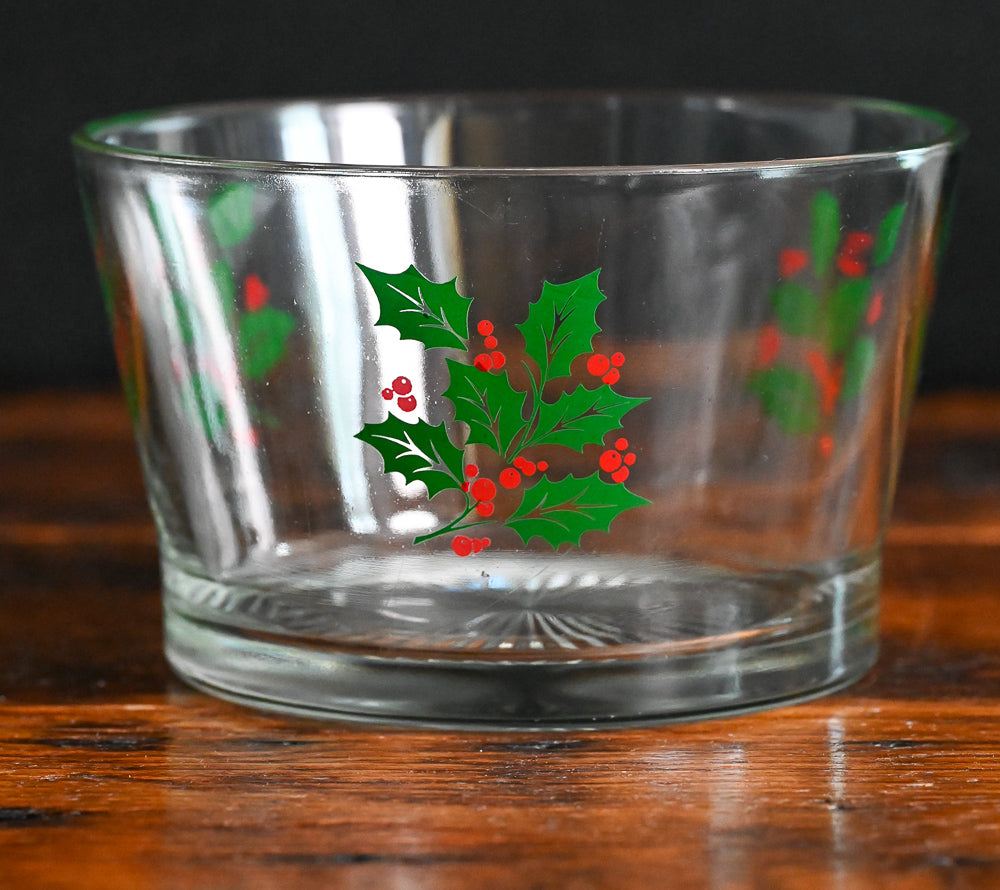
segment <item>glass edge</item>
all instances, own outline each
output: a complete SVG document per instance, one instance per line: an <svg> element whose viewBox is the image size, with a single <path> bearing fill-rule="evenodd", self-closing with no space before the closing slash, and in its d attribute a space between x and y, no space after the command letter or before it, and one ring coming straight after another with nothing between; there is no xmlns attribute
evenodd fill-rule
<svg viewBox="0 0 1000 890"><path fill-rule="evenodd" d="M657 174L750 173L763 169L773 176L783 171L885 161L940 151L958 152L969 138L968 130L960 120L942 111L917 104L888 99L805 92L769 92L601 90L456 92L262 99L253 99L170 105L98 118L82 123L70 135L71 146L81 154L193 169L242 170L271 174L294 174L374 176L396 176L408 178L439 178L497 176L601 176ZM944 130L939 140L857 154L702 164L629 165L525 167L385 165L373 165L254 160L165 153L112 145L98 139L101 132L171 116L192 115L246 108L287 107L325 103L348 105L413 103L424 101L494 101L576 99L600 99L611 101L642 97L679 98L745 102L796 102L801 104L852 105L932 121Z"/></svg>

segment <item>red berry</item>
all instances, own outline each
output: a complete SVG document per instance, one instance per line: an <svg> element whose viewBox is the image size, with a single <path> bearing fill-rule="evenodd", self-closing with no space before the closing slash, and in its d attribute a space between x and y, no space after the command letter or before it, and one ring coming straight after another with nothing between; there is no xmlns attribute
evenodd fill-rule
<svg viewBox="0 0 1000 890"><path fill-rule="evenodd" d="M491 321L483 319L478 323L477 328L478 333L482 336L487 336L493 333L494 327Z"/></svg>
<svg viewBox="0 0 1000 890"><path fill-rule="evenodd" d="M536 471L536 465L534 462L526 460L522 465L521 468L522 473L526 476L533 476Z"/></svg>
<svg viewBox="0 0 1000 890"><path fill-rule="evenodd" d="M824 414L833 414L842 384L842 368L834 368L824 354L818 348L807 352L805 359L820 387L821 401L821 408Z"/></svg>
<svg viewBox="0 0 1000 890"><path fill-rule="evenodd" d="M265 306L269 300L270 292L259 276L255 274L249 274L244 281L244 300L247 311L256 312Z"/></svg>
<svg viewBox="0 0 1000 890"><path fill-rule="evenodd" d="M620 374L617 368L611 368L602 378L603 382L608 385L613 385L618 382L620 378Z"/></svg>
<svg viewBox="0 0 1000 890"><path fill-rule="evenodd" d="M497 351L493 351L490 355L491 361L492 359L493 368L498 370L503 367L506 362L506 358L503 352Z"/></svg>
<svg viewBox="0 0 1000 890"><path fill-rule="evenodd" d="M471 478L477 476L479 472L478 466L474 464L470 464L465 467L465 475Z"/></svg>
<svg viewBox="0 0 1000 890"><path fill-rule="evenodd" d="M548 465L546 461L542 460L537 462L537 468L539 472L544 472L548 470Z"/></svg>
<svg viewBox="0 0 1000 890"><path fill-rule="evenodd" d="M611 365L615 367L621 367L625 362L625 357L623 353L619 352L616 352L611 355L610 360Z"/></svg>
<svg viewBox="0 0 1000 890"><path fill-rule="evenodd" d="M499 481L502 486L509 489L516 487L521 482L521 474L515 469L508 467L499 473Z"/></svg>
<svg viewBox="0 0 1000 890"><path fill-rule="evenodd" d="M767 367L771 365L779 353L781 345L781 336L775 325L767 325L759 332L757 343L757 364L761 367Z"/></svg>
<svg viewBox="0 0 1000 890"><path fill-rule="evenodd" d="M842 252L847 255L855 257L868 251L872 246L874 239L869 233L857 231L851 231L845 237Z"/></svg>
<svg viewBox="0 0 1000 890"><path fill-rule="evenodd" d="M616 471L622 464L622 456L620 452L609 449L600 456L599 463L600 468L606 472L610 473Z"/></svg>
<svg viewBox="0 0 1000 890"><path fill-rule="evenodd" d="M397 404L400 409L406 412L414 411L417 405L417 401L415 397L411 395L398 397Z"/></svg>
<svg viewBox="0 0 1000 890"><path fill-rule="evenodd" d="M492 481L486 478L479 478L471 485L471 492L474 498L478 501L489 501L493 499L496 493L496 486Z"/></svg>
<svg viewBox="0 0 1000 890"><path fill-rule="evenodd" d="M484 501L476 504L476 509L480 516L485 517L489 517L494 511L494 503L491 501Z"/></svg>
<svg viewBox="0 0 1000 890"><path fill-rule="evenodd" d="M484 345L487 349L494 350L498 345L498 341L496 337L491 335L484 338Z"/></svg>
<svg viewBox="0 0 1000 890"><path fill-rule="evenodd" d="M392 399L394 394L391 388L385 387L381 392L383 398L387 401Z"/></svg>
<svg viewBox="0 0 1000 890"><path fill-rule="evenodd" d="M489 539L472 539L473 549L473 553L478 553L485 547L484 541Z"/></svg>
<svg viewBox="0 0 1000 890"><path fill-rule="evenodd" d="M616 440L615 447L620 451L624 451L628 446L628 442L626 438L622 437Z"/></svg>
<svg viewBox="0 0 1000 890"><path fill-rule="evenodd" d="M846 253L841 253L837 258L836 263L838 270L844 275L848 277L859 277L865 274L866 268L865 263Z"/></svg>
<svg viewBox="0 0 1000 890"><path fill-rule="evenodd" d="M881 317L883 310L883 297L881 292L876 292L871 301L866 314L866 323L873 326Z"/></svg>
<svg viewBox="0 0 1000 890"><path fill-rule="evenodd" d="M488 354L480 354L475 358L473 363L476 368L482 371L490 371L494 363L492 359Z"/></svg>
<svg viewBox="0 0 1000 890"><path fill-rule="evenodd" d="M596 353L587 360L587 369L590 374L594 376L601 376L608 372L610 366L610 362L608 358L602 354Z"/></svg>
<svg viewBox="0 0 1000 890"><path fill-rule="evenodd" d="M780 278L788 278L792 277L805 268L808 264L808 256L806 252L800 249L789 248L784 250L779 254L778 265Z"/></svg>
<svg viewBox="0 0 1000 890"><path fill-rule="evenodd" d="M631 452L624 455L623 460L624 464L631 466L635 464L636 460L636 455Z"/></svg>
<svg viewBox="0 0 1000 890"><path fill-rule="evenodd" d="M453 540L451 545L454 552L461 557L467 556L473 551L473 543L469 537L462 535L458 535Z"/></svg>
<svg viewBox="0 0 1000 890"><path fill-rule="evenodd" d="M462 482L460 487L463 492L468 492L470 488L470 483L467 481L463 482Z"/></svg>
<svg viewBox="0 0 1000 890"><path fill-rule="evenodd" d="M618 470L611 474L612 480L617 483L622 483L629 477L629 469L625 466L621 466Z"/></svg>
<svg viewBox="0 0 1000 890"><path fill-rule="evenodd" d="M513 460L513 465L519 469L528 461L522 456L518 456Z"/></svg>
<svg viewBox="0 0 1000 890"><path fill-rule="evenodd" d="M411 381L406 376L398 376L393 380L392 385L393 390L399 395L404 396L410 394L412 387Z"/></svg>

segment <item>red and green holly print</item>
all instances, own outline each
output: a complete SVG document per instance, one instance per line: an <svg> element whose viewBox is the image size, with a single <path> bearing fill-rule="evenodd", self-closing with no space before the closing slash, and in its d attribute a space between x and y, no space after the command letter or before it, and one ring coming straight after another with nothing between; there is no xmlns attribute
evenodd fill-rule
<svg viewBox="0 0 1000 890"><path fill-rule="evenodd" d="M648 399L623 395L615 390L625 358L621 352L608 356L594 351L593 338L602 331L596 320L596 309L606 298L598 286L599 270L565 284L544 283L539 298L529 305L525 321L515 326L521 338L526 385L512 383L507 355L491 319L481 318L470 328L473 300L458 293L455 280L438 284L427 279L413 266L397 274L359 266L376 294L380 312L375 324L396 328L401 338L421 342L425 349L448 348L456 355L445 360L448 382L442 394L453 406L455 419L465 431L463 441L454 442L444 423L432 425L414 413L418 407L410 379L401 375L381 390L383 398L413 420L392 412L380 423L366 423L356 437L379 451L386 472L400 473L407 483L423 482L430 499L447 490L462 493L462 507L444 526L414 539L414 544L449 535L453 551L460 556L475 555L491 545L490 528L504 527L515 533L525 545L537 538L554 548L579 545L585 532L608 531L612 522L625 511L650 502L625 486L636 456L620 433L625 415ZM604 448L585 476L561 471L554 457L564 449L582 454ZM473 444L477 455L491 451L490 465L501 467L492 477L466 456ZM509 506L501 511L497 494L514 494L502 501Z"/></svg>
<svg viewBox="0 0 1000 890"><path fill-rule="evenodd" d="M256 271L236 276L231 256L252 234L256 225L253 211L255 187L248 183L232 183L217 190L209 200L206 215L207 229L214 243L216 259L211 267L211 277L226 319L235 336L238 373L243 381L264 382L286 356L289 338L297 325L293 315L271 304L271 286ZM258 436L255 427L231 431L231 420L227 417L225 392L241 385L233 376L234 371L219 363L202 330L202 322L194 306L183 295L174 293L174 310L183 343L193 353L194 367L191 372L183 371L182 385L187 387L201 424L210 438L225 429L254 443ZM278 424L272 416L254 408L250 404L251 423L273 426Z"/></svg>
<svg viewBox="0 0 1000 890"><path fill-rule="evenodd" d="M876 330L885 308L879 273L894 254L906 206L901 203L889 208L874 231L855 230L844 225L838 200L830 191L822 190L813 197L810 208L811 223L808 244L786 247L776 257L779 282L769 295L775 318L758 333L756 364L749 386L759 399L762 409L785 433L816 436L819 453L828 458L835 448L834 429L838 409L860 398L877 362Z"/></svg>

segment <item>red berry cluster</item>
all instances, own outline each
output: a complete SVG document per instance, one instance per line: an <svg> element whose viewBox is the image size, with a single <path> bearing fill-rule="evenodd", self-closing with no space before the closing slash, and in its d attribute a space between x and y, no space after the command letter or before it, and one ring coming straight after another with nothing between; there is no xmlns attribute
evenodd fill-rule
<svg viewBox="0 0 1000 890"><path fill-rule="evenodd" d="M610 474L613 481L617 483L622 483L629 477L629 468L636 462L636 455L632 452L627 452L628 440L621 436L615 443L615 448L606 450L601 455L599 459L599 465L602 470Z"/></svg>
<svg viewBox="0 0 1000 890"><path fill-rule="evenodd" d="M493 502L497 490L495 483L486 477L476 478L479 474L479 468L473 464L468 464L465 469L466 476L476 481L462 483L462 490L470 493L477 502L476 509L480 516L487 517L491 516L496 508Z"/></svg>
<svg viewBox="0 0 1000 890"><path fill-rule="evenodd" d="M543 460L535 462L527 459L522 456L517 456L513 462L513 466L505 469L499 475L500 484L509 489L517 487L522 482L522 476L531 477L537 472L544 473L548 468L548 463Z"/></svg>
<svg viewBox="0 0 1000 890"><path fill-rule="evenodd" d="M391 388L387 387L382 390L382 396L388 402L398 395L397 404L400 409L407 412L411 412L416 409L417 403L416 398L412 394L412 383L406 376L398 376L393 380Z"/></svg>
<svg viewBox="0 0 1000 890"><path fill-rule="evenodd" d="M846 277L859 277L865 274L868 268L865 259L875 240L868 232L852 231L847 233L836 260L837 269Z"/></svg>
<svg viewBox="0 0 1000 890"><path fill-rule="evenodd" d="M487 537L481 538L471 538L465 535L457 535L452 541L451 545L453 552L460 557L464 557L474 553L478 553L485 548L489 547L491 543L491 539Z"/></svg>
<svg viewBox="0 0 1000 890"><path fill-rule="evenodd" d="M588 358L587 365L588 372L593 376L601 378L603 383L613 385L619 381L620 377L619 368L625 363L625 355L620 352L615 352L609 357L600 353L595 353Z"/></svg>
<svg viewBox="0 0 1000 890"><path fill-rule="evenodd" d="M473 363L475 367L483 371L500 370L506 363L506 355L497 349L498 341L494 333L494 326L492 322L484 319L477 324L477 332L484 338L483 343L485 349L490 351L477 355Z"/></svg>

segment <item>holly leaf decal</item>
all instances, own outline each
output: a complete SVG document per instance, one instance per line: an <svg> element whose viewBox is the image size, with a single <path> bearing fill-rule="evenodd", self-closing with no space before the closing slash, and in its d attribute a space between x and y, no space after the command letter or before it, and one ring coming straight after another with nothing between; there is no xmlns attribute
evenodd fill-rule
<svg viewBox="0 0 1000 890"><path fill-rule="evenodd" d="M208 201L207 216L208 223L219 245L223 247L233 247L245 240L254 230L254 220L252 214L255 190L253 184L246 182L236 182L223 187Z"/></svg>
<svg viewBox="0 0 1000 890"><path fill-rule="evenodd" d="M844 372L841 396L845 401L856 398L862 393L877 362L877 345L873 336L861 336L855 343L848 354L844 364Z"/></svg>
<svg viewBox="0 0 1000 890"><path fill-rule="evenodd" d="M281 361L285 354L287 341L295 327L295 320L292 315L282 310L270 306L266 306L257 311L244 314L240 318L238 332L238 340L241 368L248 378L254 380L262 380Z"/></svg>
<svg viewBox="0 0 1000 890"><path fill-rule="evenodd" d="M790 336L814 337L821 324L821 311L820 300L805 286L795 282L784 282L776 287L770 296L779 323L784 331Z"/></svg>
<svg viewBox="0 0 1000 890"><path fill-rule="evenodd" d="M375 448L383 458L385 472L399 472L407 483L423 482L431 498L443 490L461 488L463 450L453 444L447 434L444 423L434 426L421 419L414 423L407 423L391 414L383 423L366 424L355 437Z"/></svg>
<svg viewBox="0 0 1000 890"><path fill-rule="evenodd" d="M604 384L595 389L588 389L581 385L571 392L562 394L554 403L542 402L539 407L537 426L529 440L521 445L521 449L541 445L557 445L569 447L582 453L587 443L600 442L608 432L621 428L623 415L649 399L620 396L608 385Z"/></svg>
<svg viewBox="0 0 1000 890"><path fill-rule="evenodd" d="M527 355L539 366L542 382L571 375L571 363L579 356L592 350L592 338L601 331L596 322L596 307L607 298L599 289L597 283L600 269L574 281L558 285L545 282L538 300L530 304L526 321L516 326L523 336Z"/></svg>
<svg viewBox="0 0 1000 890"><path fill-rule="evenodd" d="M835 256L840 237L840 217L839 202L831 192L822 190L815 194L810 205L811 228L810 233L810 243L814 260L814 269L817 277L823 277L829 269Z"/></svg>
<svg viewBox="0 0 1000 890"><path fill-rule="evenodd" d="M566 542L578 547L582 534L595 530L608 531L613 520L624 511L650 502L626 489L622 484L606 482L596 473L583 478L568 476L553 482L547 476L525 491L521 502L506 523L526 544L534 537L542 538L555 549Z"/></svg>
<svg viewBox="0 0 1000 890"><path fill-rule="evenodd" d="M899 203L889 210L880 223L872 261L875 266L881 266L890 258L895 249L906 207L905 203Z"/></svg>
<svg viewBox="0 0 1000 890"><path fill-rule="evenodd" d="M872 283L869 277L846 280L839 285L830 298L826 328L826 342L831 353L842 353L852 342L858 325L865 313L870 301L870 294Z"/></svg>
<svg viewBox="0 0 1000 890"><path fill-rule="evenodd" d="M380 314L375 324L394 327L402 338L422 342L426 348L449 347L465 350L469 334L468 317L472 299L459 295L454 279L445 283L435 283L426 278L412 265L401 273L385 273L357 264L374 290L380 306Z"/></svg>
<svg viewBox="0 0 1000 890"><path fill-rule="evenodd" d="M810 376L785 365L777 365L752 376L749 388L759 396L765 414L773 418L782 430L792 434L813 432L819 424L820 418L815 384Z"/></svg>
<svg viewBox="0 0 1000 890"><path fill-rule="evenodd" d="M211 266L211 276L219 296L219 300L227 319L232 320L235 315L237 307L236 302L236 290L235 277L231 265L224 260L218 260Z"/></svg>
<svg viewBox="0 0 1000 890"><path fill-rule="evenodd" d="M485 444L502 456L523 431L525 424L522 412L526 394L513 388L506 372L496 374L448 358L447 362L450 384L442 395L454 404L456 419L468 425L470 430L467 442Z"/></svg>

